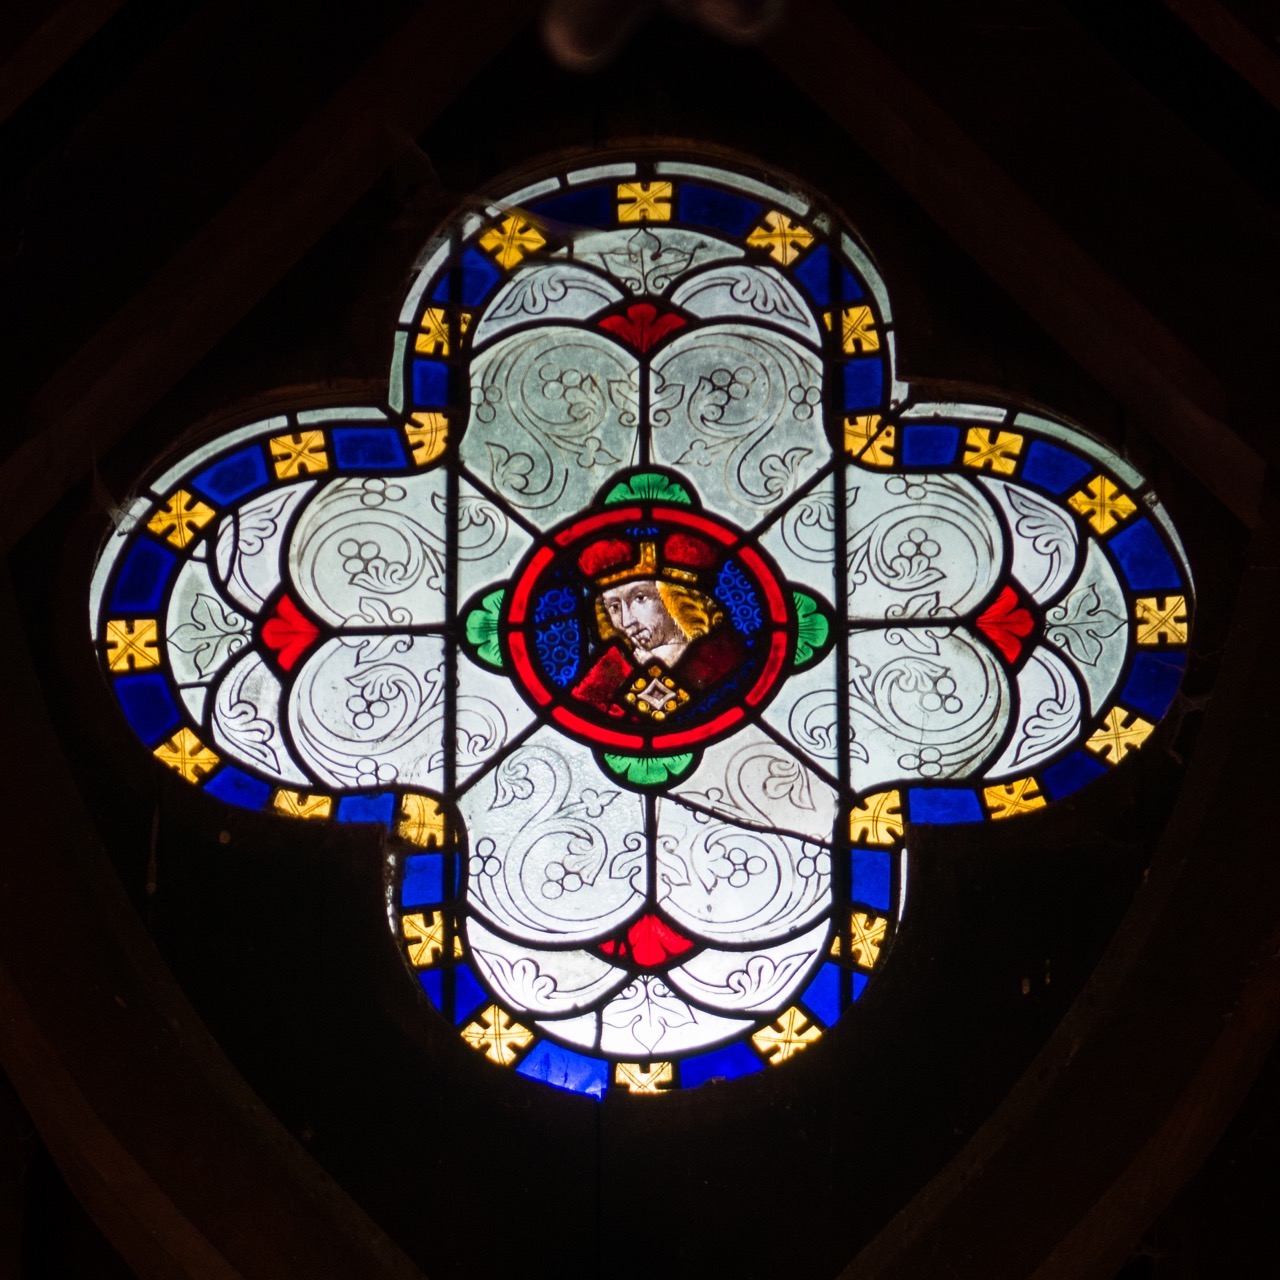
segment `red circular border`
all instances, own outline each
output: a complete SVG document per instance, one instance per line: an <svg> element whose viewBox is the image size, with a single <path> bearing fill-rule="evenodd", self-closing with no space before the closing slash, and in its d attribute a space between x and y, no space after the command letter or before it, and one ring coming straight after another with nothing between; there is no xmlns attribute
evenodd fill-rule
<svg viewBox="0 0 1280 1280"><path fill-rule="evenodd" d="M536 549L515 580L502 616L501 635L518 684L541 711L550 708L551 718L562 728L592 745L624 751L661 751L686 749L729 731L746 717L748 708L760 707L777 685L787 661L791 620L786 595L774 571L754 548L740 545L740 536L712 518L686 508L647 503L627 506L580 519L554 533L546 543ZM563 549L600 530L647 519L690 528L726 548L731 548L761 588L768 610L768 624L773 628L769 650L758 678L739 703L705 723L686 730L648 735L616 730L589 720L563 704L540 678L534 668L522 628L528 623L528 606L540 577Z"/></svg>

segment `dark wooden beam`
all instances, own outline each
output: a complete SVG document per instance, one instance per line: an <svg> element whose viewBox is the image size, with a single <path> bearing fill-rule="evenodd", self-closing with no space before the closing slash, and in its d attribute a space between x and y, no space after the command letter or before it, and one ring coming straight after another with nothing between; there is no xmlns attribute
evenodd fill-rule
<svg viewBox="0 0 1280 1280"><path fill-rule="evenodd" d="M35 394L30 409L34 430L0 470L0 548L9 548L22 531L14 515L20 508L25 524L44 511L151 407L337 222L403 149L405 137L419 134L534 14L529 0L494 0L481 10L457 5L426 5L198 232Z"/></svg>
<svg viewBox="0 0 1280 1280"><path fill-rule="evenodd" d="M852 22L828 0L792 0L787 21L763 46L775 62L865 150L1010 297L1242 520L1254 524L1262 490L1263 458L1228 426L1228 397L1209 369L1126 289L1108 274Z"/></svg>
<svg viewBox="0 0 1280 1280"><path fill-rule="evenodd" d="M125 0L69 0L59 6L0 63L0 124L2 124L102 27L122 6Z"/></svg>
<svg viewBox="0 0 1280 1280"><path fill-rule="evenodd" d="M1165 5L1204 43L1274 107L1280 110L1280 56L1232 13L1227 7L1215 0L1164 0Z"/></svg>

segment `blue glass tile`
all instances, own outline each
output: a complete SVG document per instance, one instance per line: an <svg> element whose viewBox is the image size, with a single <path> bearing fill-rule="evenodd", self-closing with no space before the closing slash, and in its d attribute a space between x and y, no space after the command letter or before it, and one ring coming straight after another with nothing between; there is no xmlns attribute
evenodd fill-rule
<svg viewBox="0 0 1280 1280"><path fill-rule="evenodd" d="M831 266L830 251L826 245L821 245L805 257L799 265L793 270L792 275L807 291L815 303L821 306L829 305L831 298ZM860 292L856 296L862 296Z"/></svg>
<svg viewBox="0 0 1280 1280"><path fill-rule="evenodd" d="M1040 777L1042 787L1052 799L1056 800L1076 792L1107 771L1105 766L1095 757L1078 749L1059 762L1043 770Z"/></svg>
<svg viewBox="0 0 1280 1280"><path fill-rule="evenodd" d="M115 692L127 720L136 735L150 747L171 735L181 725L181 717L170 692L167 679L156 671L151 673L118 677L114 683Z"/></svg>
<svg viewBox="0 0 1280 1280"><path fill-rule="evenodd" d="M533 620L538 623L576 615L580 596L572 588L558 587L547 591L537 598Z"/></svg>
<svg viewBox="0 0 1280 1280"><path fill-rule="evenodd" d="M947 788L929 789L916 788L908 791L910 820L917 823L952 824L982 821L985 815L977 793L971 790Z"/></svg>
<svg viewBox="0 0 1280 1280"><path fill-rule="evenodd" d="M613 224L616 220L616 208L615 189L611 186L597 186L579 189L538 201L529 206L530 211L545 219L583 227L602 227Z"/></svg>
<svg viewBox="0 0 1280 1280"><path fill-rule="evenodd" d="M841 301L846 302L859 300L864 297L864 290L860 282L847 267L842 266L841 273Z"/></svg>
<svg viewBox="0 0 1280 1280"><path fill-rule="evenodd" d="M762 210L759 203L720 190L691 183L681 183L678 187L678 216L680 221L717 229L735 237L743 235L759 220Z"/></svg>
<svg viewBox="0 0 1280 1280"><path fill-rule="evenodd" d="M683 1086L692 1087L714 1079L732 1079L763 1070L765 1063L744 1043L740 1041L717 1050L685 1059L680 1065L680 1078Z"/></svg>
<svg viewBox="0 0 1280 1280"><path fill-rule="evenodd" d="M448 400L448 367L441 361L421 359L414 359L412 372L414 403L420 406L444 406Z"/></svg>
<svg viewBox="0 0 1280 1280"><path fill-rule="evenodd" d="M140 538L129 551L120 569L112 594L109 607L112 614L133 614L154 612L159 608L168 579L176 562L176 556L163 546L146 538Z"/></svg>
<svg viewBox="0 0 1280 1280"><path fill-rule="evenodd" d="M861 995L867 986L869 979L868 975L855 971L852 975L852 987L851 994L852 1000L856 1001Z"/></svg>
<svg viewBox="0 0 1280 1280"><path fill-rule="evenodd" d="M834 1025L840 1015L842 1004L840 996L841 971L838 965L828 962L822 966L801 997L806 1006L828 1027Z"/></svg>
<svg viewBox="0 0 1280 1280"><path fill-rule="evenodd" d="M805 257L792 271L792 277L800 282L818 305L825 306L831 303L831 254L827 246L821 245ZM840 302L850 302L860 300L865 296L865 291L858 280L843 263L840 269L839 288Z"/></svg>
<svg viewBox="0 0 1280 1280"><path fill-rule="evenodd" d="M455 970L454 1019L456 1024L461 1024L481 1005L490 1001L490 997L480 984L467 964L458 964Z"/></svg>
<svg viewBox="0 0 1280 1280"><path fill-rule="evenodd" d="M204 790L225 803L251 810L261 810L266 806L272 791L272 785L231 766L225 766L217 771L204 785Z"/></svg>
<svg viewBox="0 0 1280 1280"><path fill-rule="evenodd" d="M887 909L891 901L892 867L890 855L884 851L855 848L851 855L851 898L855 901L882 910Z"/></svg>
<svg viewBox="0 0 1280 1280"><path fill-rule="evenodd" d="M945 465L954 461L959 446L960 432L955 426L933 425L904 426L900 431L901 449L900 458L903 465L914 466Z"/></svg>
<svg viewBox="0 0 1280 1280"><path fill-rule="evenodd" d="M715 587L715 599L728 609L735 629L742 635L751 636L763 625L763 614L759 599L749 580L734 560L727 560L718 575Z"/></svg>
<svg viewBox="0 0 1280 1280"><path fill-rule="evenodd" d="M1166 713L1178 690L1185 668L1185 655L1180 652L1149 652L1135 655L1129 677L1119 697L1120 703L1153 719L1158 719Z"/></svg>
<svg viewBox="0 0 1280 1280"><path fill-rule="evenodd" d="M1182 576L1155 528L1147 517L1143 517L1108 540L1108 544L1130 586L1135 590L1177 590L1183 586Z"/></svg>
<svg viewBox="0 0 1280 1280"><path fill-rule="evenodd" d="M541 625L535 633L535 644L540 661L551 680L560 687L567 687L577 679L580 667L581 651L581 637L579 623L575 617Z"/></svg>
<svg viewBox="0 0 1280 1280"><path fill-rule="evenodd" d="M388 827L393 823L395 794L389 792L371 796L350 796L341 798L338 803L337 820L341 822L362 823L379 823Z"/></svg>
<svg viewBox="0 0 1280 1280"><path fill-rule="evenodd" d="M225 504L265 486L270 479L262 448L256 444L227 456L193 477L190 483L201 495L215 502Z"/></svg>
<svg viewBox="0 0 1280 1280"><path fill-rule="evenodd" d="M344 470L371 468L403 468L406 464L400 433L392 428L336 428L331 432L337 469ZM415 395L418 383L417 370L415 366Z"/></svg>
<svg viewBox="0 0 1280 1280"><path fill-rule="evenodd" d="M1092 465L1075 454L1043 441L1034 441L1028 450L1020 476L1022 480L1045 489L1056 494L1060 494L1080 481L1093 470Z"/></svg>
<svg viewBox="0 0 1280 1280"><path fill-rule="evenodd" d="M445 855L437 854L412 855L405 860L401 889L401 906L406 909L428 904L437 904L445 899Z"/></svg>
<svg viewBox="0 0 1280 1280"><path fill-rule="evenodd" d="M426 969L419 972L418 977L421 986L428 999L435 1008L443 1009L443 971L438 969Z"/></svg>
<svg viewBox="0 0 1280 1280"><path fill-rule="evenodd" d="M589 1057L542 1039L528 1054L516 1069L517 1073L560 1089L585 1094L600 1099L607 1089L609 1081L609 1064L606 1060Z"/></svg>
<svg viewBox="0 0 1280 1280"><path fill-rule="evenodd" d="M845 409L850 410L878 407L881 403L883 392L883 366L878 356L850 361L844 365Z"/></svg>
<svg viewBox="0 0 1280 1280"><path fill-rule="evenodd" d="M461 261L461 302L467 306L476 306L483 302L493 287L502 277L502 273L484 253L473 246L464 251ZM433 294L433 300L437 302L449 302L452 297L452 280L447 272Z"/></svg>

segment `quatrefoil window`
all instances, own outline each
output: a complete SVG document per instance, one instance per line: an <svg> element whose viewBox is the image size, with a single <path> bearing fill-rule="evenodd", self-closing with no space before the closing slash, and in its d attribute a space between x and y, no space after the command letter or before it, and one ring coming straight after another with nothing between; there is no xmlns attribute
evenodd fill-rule
<svg viewBox="0 0 1280 1280"><path fill-rule="evenodd" d="M1193 595L1183 553L1161 505L1129 464L1074 426L994 400L933 404L896 376L890 298L864 246L823 201L792 186L708 165L637 156L555 175L455 220L426 254L400 314L385 404L295 412L248 424L201 446L148 482L102 551L91 592L91 633L125 720L155 759L222 804L388 828L393 934L425 996L488 1060L533 1079L600 1098L608 1090L648 1093L756 1073L815 1047L883 966L905 905L910 825L1007 820L1078 792L1143 744L1176 696L1188 642Z"/></svg>

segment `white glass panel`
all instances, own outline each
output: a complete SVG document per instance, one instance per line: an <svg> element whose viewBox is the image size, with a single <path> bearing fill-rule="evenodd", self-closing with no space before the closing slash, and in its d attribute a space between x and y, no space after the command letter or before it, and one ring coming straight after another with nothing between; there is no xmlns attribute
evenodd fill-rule
<svg viewBox="0 0 1280 1280"><path fill-rule="evenodd" d="M1075 574L1078 543L1075 523L1062 508L1028 489L1008 482L983 477L979 480L994 496L1001 506L1013 532L1012 575L1035 600L1043 602L1054 598Z"/></svg>
<svg viewBox="0 0 1280 1280"><path fill-rule="evenodd" d="M316 481L305 482L270 490L249 499L235 511L222 519L217 531L215 561L227 593L246 609L256 612L281 583L281 545L285 528L298 505L315 487Z"/></svg>
<svg viewBox="0 0 1280 1280"><path fill-rule="evenodd" d="M1011 707L1006 677L986 646L964 632L938 628L890 628L852 632L850 642L851 775L854 788L865 793L892 781L937 781L977 772L1002 737Z"/></svg>
<svg viewBox="0 0 1280 1280"><path fill-rule="evenodd" d="M485 765L510 741L533 722L533 713L521 699L513 694L510 682L506 677L479 667L468 658L460 656L458 660L456 723L457 741L457 780L462 783Z"/></svg>
<svg viewBox="0 0 1280 1280"><path fill-rule="evenodd" d="M1079 732L1084 705L1084 700L1077 679L1065 661L1051 649L1042 645L1034 650L1017 677L1019 704L1018 718L1009 744L986 776L995 778L1025 774L1068 742Z"/></svg>
<svg viewBox="0 0 1280 1280"><path fill-rule="evenodd" d="M532 944L545 940L569 942L587 939L621 925L636 911L645 894L646 872L642 800L634 793L623 790L600 773L589 750L548 729L542 729L472 787L459 802L473 853L467 887L467 902L496 925Z"/></svg>
<svg viewBox="0 0 1280 1280"><path fill-rule="evenodd" d="M830 450L822 420L822 362L817 356L785 336L747 325L716 325L674 338L653 361L650 403L653 461L682 469L693 482L707 507L746 527L754 526L813 476L828 461Z"/></svg>
<svg viewBox="0 0 1280 1280"><path fill-rule="evenodd" d="M707 938L746 943L770 941L808 925L829 907L831 896L829 855L823 847L794 837L749 830L659 799L657 853L660 904L682 930Z"/></svg>
<svg viewBox="0 0 1280 1280"><path fill-rule="evenodd" d="M825 952L830 926L825 920L813 929L769 948L749 952L708 949L687 964L671 971L668 978L671 985L689 998L716 1008L739 1012L764 1012L779 1009L793 1002L797 991L809 976L815 960Z"/></svg>
<svg viewBox="0 0 1280 1280"><path fill-rule="evenodd" d="M532 539L503 509L464 479L460 479L456 525L458 540L457 590L459 604L464 605L478 590L507 582L520 558L532 544Z"/></svg>
<svg viewBox="0 0 1280 1280"><path fill-rule="evenodd" d="M471 413L460 454L467 468L516 510L543 529L587 504L609 476L636 460L639 403L638 364L633 356L602 335L548 326L503 338L475 359L471 368Z"/></svg>
<svg viewBox="0 0 1280 1280"><path fill-rule="evenodd" d="M175 681L180 684L207 682L237 653L249 644L252 630L250 621L229 605L213 583L206 564L192 559L179 571L171 597L165 625L165 652Z"/></svg>
<svg viewBox="0 0 1280 1280"><path fill-rule="evenodd" d="M538 264L518 270L487 306L481 319L472 331L472 341L476 349L514 327L544 320L586 320L624 298L622 291L595 272L564 262Z"/></svg>
<svg viewBox="0 0 1280 1280"><path fill-rule="evenodd" d="M976 606L995 583L1001 570L1003 531L989 501L975 484L963 477L914 473L886 474L851 466L848 472L848 605L851 621L954 616Z"/></svg>
<svg viewBox="0 0 1280 1280"><path fill-rule="evenodd" d="M834 773L837 769L840 749L837 698L837 653L833 650L819 665L790 675L764 713L764 718L809 758Z"/></svg>
<svg viewBox="0 0 1280 1280"><path fill-rule="evenodd" d="M611 1000L602 1011L601 1049L614 1056L641 1060L702 1048L746 1030L753 1024L749 1020L731 1019L696 1009L674 993L663 978L651 976L637 979Z"/></svg>
<svg viewBox="0 0 1280 1280"><path fill-rule="evenodd" d="M492 932L471 916L465 924L468 945L478 967L506 1005L517 1013L561 1014L589 1005L626 982L628 974L600 957L583 950L547 950L531 955L527 945L514 943Z"/></svg>
<svg viewBox="0 0 1280 1280"><path fill-rule="evenodd" d="M697 770L673 790L676 795L737 823L777 828L818 842L831 842L837 809L836 792L789 752L756 727L746 727L728 739L708 747Z"/></svg>
<svg viewBox="0 0 1280 1280"><path fill-rule="evenodd" d="M386 635L339 637L327 642L305 659L289 696L289 725L300 758L327 785L355 788L395 785L439 789L443 783L443 728L444 642L441 638Z"/></svg>
<svg viewBox="0 0 1280 1280"><path fill-rule="evenodd" d="M797 585L816 590L832 602L835 597L835 532L836 516L833 481L829 476L795 502L763 532L761 542L788 578Z"/></svg>
<svg viewBox="0 0 1280 1280"><path fill-rule="evenodd" d="M259 655L251 652L238 661L227 673L216 689L212 722L214 740L223 751L239 763L265 773L278 782L307 786L309 778L290 755L281 727L281 684Z"/></svg>
<svg viewBox="0 0 1280 1280"><path fill-rule="evenodd" d="M1125 632L1128 609L1123 591L1106 555L1098 544L1090 537L1084 568L1079 579L1061 602L1046 613L1045 638L1064 655L1081 675L1088 691L1090 712L1096 712L1109 699L1125 662L1127 639Z"/></svg>
<svg viewBox="0 0 1280 1280"><path fill-rule="evenodd" d="M289 544L290 575L299 597L317 616L338 627L405 626L443 622L446 497L444 472L437 470L424 475L401 477L352 476L324 484L302 509Z"/></svg>
<svg viewBox="0 0 1280 1280"><path fill-rule="evenodd" d="M743 258L743 249L706 234L645 224L637 230L625 229L586 233L578 236L571 246L572 258L601 268L635 295L656 296L664 294L672 284L695 269L717 262Z"/></svg>
<svg viewBox="0 0 1280 1280"><path fill-rule="evenodd" d="M755 322L764 321L788 330L793 335L820 348L822 337L812 310L790 282L776 269L754 265L733 264L713 267L687 278L671 293L671 303L698 317L724 321L736 318Z"/></svg>

